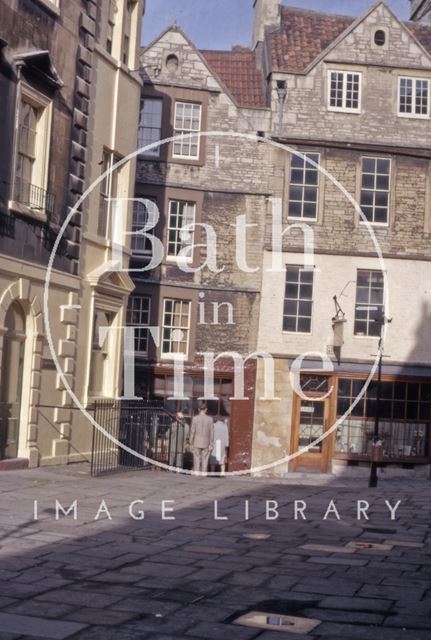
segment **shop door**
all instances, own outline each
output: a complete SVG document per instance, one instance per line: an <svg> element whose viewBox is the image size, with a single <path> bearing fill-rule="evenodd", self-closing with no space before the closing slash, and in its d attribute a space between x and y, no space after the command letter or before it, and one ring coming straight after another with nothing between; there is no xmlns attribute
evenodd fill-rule
<svg viewBox="0 0 431 640"><path fill-rule="evenodd" d="M296 452L309 446L309 449L292 460L291 467L293 471L304 471L327 472L329 468L330 458L329 452L330 448L329 436L314 444L316 440L322 437L329 428L329 400L305 400L297 396L294 403L293 414L292 445L292 452Z"/></svg>

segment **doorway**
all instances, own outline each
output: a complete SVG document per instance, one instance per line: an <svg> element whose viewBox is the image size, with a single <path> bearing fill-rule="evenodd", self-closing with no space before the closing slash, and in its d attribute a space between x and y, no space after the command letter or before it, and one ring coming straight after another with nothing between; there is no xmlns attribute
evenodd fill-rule
<svg viewBox="0 0 431 640"><path fill-rule="evenodd" d="M19 304L13 303L6 314L5 323L5 333L3 339L3 350L1 366L0 403L0 460L18 458L21 409L22 401L22 387L26 334L26 317Z"/></svg>
<svg viewBox="0 0 431 640"><path fill-rule="evenodd" d="M292 437L292 445L291 449L292 453L296 452L306 447L310 447L307 451L292 460L292 471L328 472L330 463L330 438L325 438L316 444L312 444L318 439L328 430L330 422L329 418L330 402L328 398L324 400L311 398L306 400L295 395L293 410Z"/></svg>

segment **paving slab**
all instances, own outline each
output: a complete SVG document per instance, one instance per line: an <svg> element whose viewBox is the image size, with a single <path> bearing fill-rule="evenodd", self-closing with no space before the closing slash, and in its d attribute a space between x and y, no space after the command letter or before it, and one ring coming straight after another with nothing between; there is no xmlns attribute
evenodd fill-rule
<svg viewBox="0 0 431 640"><path fill-rule="evenodd" d="M431 532L428 501L424 497L425 480L380 480L378 492L368 490L367 479L327 478L304 476L281 479L261 478L227 478L222 482L145 472L95 479L89 478L87 465L74 466L1 473L0 515L0 555L0 615L9 616L0 622L0 640L66 639L81 640L195 639L210 640L229 638L269 640L299 638L296 634L247 628L231 624L234 617L251 610L312 617L323 621L308 637L323 640L400 640L420 640L429 636L431 624ZM55 520L55 498L67 506L75 497L79 498L79 519ZM373 507L369 522L358 523L354 516L356 499L367 499ZM127 517L129 502L135 499L145 500L145 520L140 522ZM271 523L263 517L265 499L278 501L281 518ZM175 521L161 520L160 500L175 500ZM307 500L307 521L293 521L293 500ZM336 501L342 521L321 520L331 498ZM396 522L391 522L383 504L385 500L402 500ZM93 520L101 499L107 500L114 519ZM220 512L228 516L228 521L213 520L213 502L220 500ZM34 524L31 520L33 499L39 500L41 519ZM356 548L356 542L382 544L376 549ZM244 521L244 499L250 500L250 520Z"/></svg>
<svg viewBox="0 0 431 640"><path fill-rule="evenodd" d="M22 635L31 633L33 636L53 640L64 640L84 629L86 625L79 624L72 622L49 620L42 618L0 612L0 627L3 632L20 634Z"/></svg>

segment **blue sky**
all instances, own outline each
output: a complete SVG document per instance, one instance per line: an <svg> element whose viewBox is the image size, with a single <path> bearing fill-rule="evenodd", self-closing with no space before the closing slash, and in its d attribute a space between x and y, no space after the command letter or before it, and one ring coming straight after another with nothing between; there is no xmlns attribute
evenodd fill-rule
<svg viewBox="0 0 431 640"><path fill-rule="evenodd" d="M178 25L185 31L198 48L221 49L228 49L235 44L250 45L252 22L252 0L147 0L147 7L143 27L143 44L147 44L156 37L168 26L176 20ZM283 4L347 15L359 15L374 1L366 0L283 0ZM404 19L408 19L409 5L409 0L389 0L388 3L397 15Z"/></svg>

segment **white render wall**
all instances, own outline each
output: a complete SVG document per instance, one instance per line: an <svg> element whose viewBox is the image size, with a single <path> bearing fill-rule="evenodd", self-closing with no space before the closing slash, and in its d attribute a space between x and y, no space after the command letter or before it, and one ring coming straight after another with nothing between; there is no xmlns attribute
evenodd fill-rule
<svg viewBox="0 0 431 640"><path fill-rule="evenodd" d="M333 336L331 319L335 314L333 296L337 295L347 320L344 329L344 344L342 348L342 361L353 359L363 361L372 360L377 348L377 338L353 336L357 269L380 269L379 258L329 255L314 255L314 261L316 269L314 277L312 334L301 334L282 332L285 273L271 273L272 254L266 250L264 257L262 295L259 324L258 349L280 355L298 355L312 350L326 353L327 345L332 344ZM388 329L385 351L388 357L387 363L402 362L406 364L431 364L431 262L396 259L385 259L388 281L389 303L387 315L394 318ZM283 256L283 264L301 264L302 254L286 252ZM339 296L345 287L344 294Z"/></svg>

